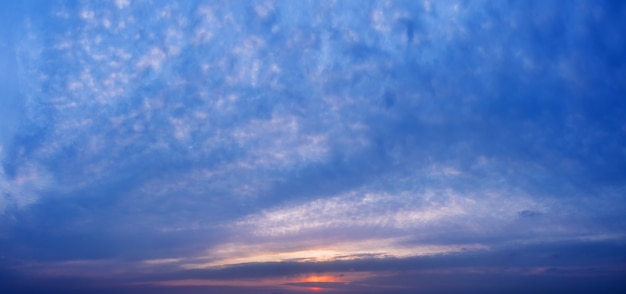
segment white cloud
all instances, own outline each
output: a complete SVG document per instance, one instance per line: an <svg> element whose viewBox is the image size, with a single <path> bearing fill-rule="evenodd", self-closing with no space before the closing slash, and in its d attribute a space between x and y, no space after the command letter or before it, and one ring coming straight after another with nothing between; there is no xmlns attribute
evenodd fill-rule
<svg viewBox="0 0 626 294"><path fill-rule="evenodd" d="M383 235L402 237L414 235L418 232L423 235L440 235L441 231L449 230L458 233L465 229L479 234L490 234L494 232L502 232L516 224L519 211L528 210L547 212L552 208L549 203L542 203L526 195L513 195L506 191L462 192L449 189L409 190L394 192L377 192L367 187L355 191L329 198L314 200L296 205L278 207L245 217L234 224L234 228L245 231L257 237L300 238L307 238L326 232L342 232L346 238L352 237L361 238L368 231L387 232ZM549 226L538 230L544 230L543 234L548 234L553 230L561 229Z"/></svg>
<svg viewBox="0 0 626 294"><path fill-rule="evenodd" d="M205 43L207 43L212 39L214 35L212 31L206 28L201 27L197 29L196 29L193 42L197 45Z"/></svg>
<svg viewBox="0 0 626 294"><path fill-rule="evenodd" d="M27 163L20 166L17 170L15 176L9 177L5 174L4 169L0 168L0 215L10 206L14 206L17 208L21 208L37 202L40 197L40 193L53 186L54 183L53 176L42 167L36 165L31 163Z"/></svg>
<svg viewBox="0 0 626 294"><path fill-rule="evenodd" d="M118 9L122 9L130 5L130 0L115 0L115 3L118 8Z"/></svg>
<svg viewBox="0 0 626 294"><path fill-rule="evenodd" d="M211 249L208 256L188 260L180 265L183 269L196 269L218 267L226 265L261 262L283 262L287 261L306 262L322 262L344 260L352 260L366 258L400 258L439 254L446 254L470 250L483 250L489 247L477 244L439 245L408 245L403 238L394 238L374 239L343 242L317 242L309 240L294 240L290 242L263 242L254 244L236 243L227 243ZM209 259L202 263L201 259Z"/></svg>
<svg viewBox="0 0 626 294"><path fill-rule="evenodd" d="M166 59L166 55L160 48L154 47L150 49L150 51L142 56L140 60L136 64L139 69L144 69L142 68L150 67L154 70L159 70Z"/></svg>
<svg viewBox="0 0 626 294"><path fill-rule="evenodd" d="M81 18L87 20L92 20L94 18L95 14L93 11L87 10L82 10L80 14Z"/></svg>
<svg viewBox="0 0 626 294"><path fill-rule="evenodd" d="M254 6L254 9L256 13L259 17L264 19L268 17L275 9L273 2L271 2L265 1L267 2L260 3Z"/></svg>

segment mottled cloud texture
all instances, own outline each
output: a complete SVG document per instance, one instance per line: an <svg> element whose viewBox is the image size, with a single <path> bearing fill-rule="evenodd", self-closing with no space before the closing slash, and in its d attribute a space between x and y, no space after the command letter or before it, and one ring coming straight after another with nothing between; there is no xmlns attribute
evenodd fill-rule
<svg viewBox="0 0 626 294"><path fill-rule="evenodd" d="M266 293L530 293L620 293L626 289L626 177L626 5L618 1L32 1L0 4L0 67L0 288L13 293Z"/></svg>

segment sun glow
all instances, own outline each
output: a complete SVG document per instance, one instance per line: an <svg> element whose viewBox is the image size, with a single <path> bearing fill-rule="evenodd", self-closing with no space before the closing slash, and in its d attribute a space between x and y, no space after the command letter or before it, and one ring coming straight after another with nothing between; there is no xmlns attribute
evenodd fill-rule
<svg viewBox="0 0 626 294"><path fill-rule="evenodd" d="M340 282L341 280L334 276L328 275L309 275L311 276L307 276L304 280L304 282L314 282L319 283L336 282Z"/></svg>
<svg viewBox="0 0 626 294"><path fill-rule="evenodd" d="M403 243L404 239L400 238L361 240L357 242L339 242L321 247L308 247L308 241L304 244L297 244L291 248L284 248L282 243L268 243L251 245L231 243L212 249L211 254L213 260L206 262L195 262L195 260L179 265L185 269L206 269L237 264L252 263L293 261L298 262L326 262L344 260L353 260L365 258L384 258L393 257L397 258L445 253L458 252L470 249L477 250L485 249L485 246L477 244L443 245L416 245L408 246Z"/></svg>

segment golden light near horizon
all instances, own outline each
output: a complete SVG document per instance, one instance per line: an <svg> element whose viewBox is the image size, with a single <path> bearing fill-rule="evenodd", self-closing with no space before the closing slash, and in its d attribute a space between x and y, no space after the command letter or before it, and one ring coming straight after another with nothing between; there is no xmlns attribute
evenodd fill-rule
<svg viewBox="0 0 626 294"><path fill-rule="evenodd" d="M204 257L194 258L181 262L179 266L184 269L201 269L216 268L238 264L269 262L324 262L354 260L366 258L397 258L441 254L446 254L471 250L486 250L486 246L478 244L434 245L411 245L403 244L404 238L388 238L384 239L366 239L355 242L338 242L324 246L311 246L308 241L293 245L289 250L283 248L284 244L277 242L270 242L256 245L231 243L215 248L211 252L213 260L203 261Z"/></svg>
<svg viewBox="0 0 626 294"><path fill-rule="evenodd" d="M334 276L330 275L309 275L311 276L307 276L304 280L305 282L324 283L328 283L341 282L341 280Z"/></svg>
<svg viewBox="0 0 626 294"><path fill-rule="evenodd" d="M135 286L146 285L173 287L180 287L191 286L195 287L204 286L248 287L274 287L282 289L289 289L290 291L307 292L313 292L332 291L337 284L344 284L366 280L371 277L372 274L368 272L357 272L349 273L333 272L335 273L313 274L294 276L287 276L271 278L249 279L228 280L220 279L192 279L146 282L134 283Z"/></svg>
<svg viewBox="0 0 626 294"><path fill-rule="evenodd" d="M335 283L340 281L340 280L333 276L327 275L312 275L305 278L305 282L310 283ZM316 286L307 288L311 291L315 292L319 292L325 290L323 289L325 288Z"/></svg>

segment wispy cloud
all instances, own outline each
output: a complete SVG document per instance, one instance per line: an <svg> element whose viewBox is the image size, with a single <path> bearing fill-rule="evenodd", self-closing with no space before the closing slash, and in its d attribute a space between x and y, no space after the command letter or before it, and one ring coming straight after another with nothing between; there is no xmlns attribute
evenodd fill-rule
<svg viewBox="0 0 626 294"><path fill-rule="evenodd" d="M271 292L309 290L324 281L307 280L314 272L353 275L326 281L335 291L383 292L414 269L463 276L473 271L490 274L499 269L524 276L544 274L554 278L585 273L597 264L609 277L622 264L580 253L608 246L615 261L622 257L609 244L624 239L625 223L624 101L623 6L606 0L595 3L451 1L254 1L164 3L140 1L49 3L44 8L0 9L0 34L12 37L0 45L0 61L10 74L0 73L0 89L7 95L0 102L0 271L93 279L103 272L112 273L101 281L140 287L186 286L227 287L256 285ZM541 254L542 248L557 255L571 249L574 264ZM513 256L529 249L531 262ZM398 292L419 287L407 282Z"/></svg>

